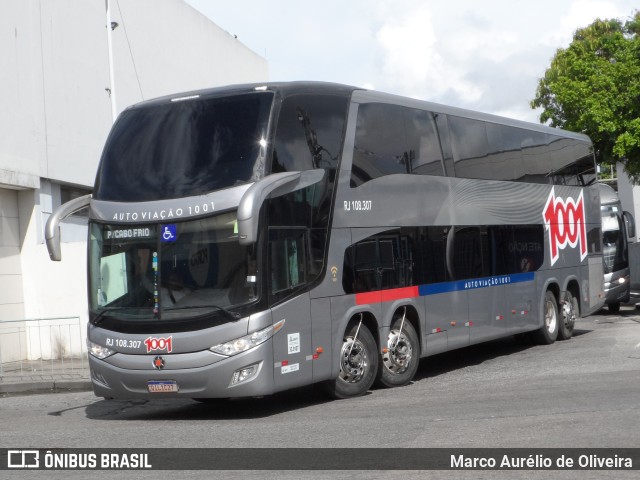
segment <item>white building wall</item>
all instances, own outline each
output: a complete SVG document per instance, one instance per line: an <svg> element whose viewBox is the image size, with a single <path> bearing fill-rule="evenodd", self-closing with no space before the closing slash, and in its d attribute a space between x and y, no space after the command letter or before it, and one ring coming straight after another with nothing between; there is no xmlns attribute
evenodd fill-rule
<svg viewBox="0 0 640 480"><path fill-rule="evenodd" d="M113 31L114 65L118 110L122 110L124 106L148 99L168 94L229 84L266 81L268 77L268 70L266 61L200 13L180 0L121 0L117 3L112 1L111 18L120 25ZM154 25L151 33L134 26L150 22Z"/></svg>
<svg viewBox="0 0 640 480"><path fill-rule="evenodd" d="M624 165L619 162L616 165L618 193L624 211L629 211L637 220L640 215L640 187L633 184L624 170ZM639 238L640 232L636 227L636 233L638 234L633 241L635 241Z"/></svg>
<svg viewBox="0 0 640 480"><path fill-rule="evenodd" d="M22 289L23 279L20 258L20 243L18 209L18 191L0 188L0 318L10 320L22 319L24 314L24 303Z"/></svg>
<svg viewBox="0 0 640 480"><path fill-rule="evenodd" d="M624 165L618 161L616 167L618 194L624 211L628 211L633 215L636 222L635 228L636 232L636 236L630 240L629 249L629 261L631 284L632 302L638 302L640 299L640 225L637 220L640 220L640 186L634 185L624 171Z"/></svg>
<svg viewBox="0 0 640 480"><path fill-rule="evenodd" d="M1 0L0 5L0 56L3 66L0 70L0 161L0 320L79 317L84 325L87 319L86 282L86 219L71 218L62 223L62 263L50 262L44 243L44 225L49 215L60 203L60 183L91 189L102 149L112 123L105 6L105 0ZM181 0L111 0L111 18L119 26L112 31L117 112L134 103L162 95L229 84L267 81L267 62ZM35 358L43 352L31 352Z"/></svg>

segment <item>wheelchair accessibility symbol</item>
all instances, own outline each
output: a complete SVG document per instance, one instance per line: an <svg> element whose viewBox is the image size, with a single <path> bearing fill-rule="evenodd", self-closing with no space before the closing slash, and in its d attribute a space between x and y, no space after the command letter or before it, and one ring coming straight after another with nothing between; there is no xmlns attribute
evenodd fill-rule
<svg viewBox="0 0 640 480"><path fill-rule="evenodd" d="M177 241L177 230L175 224L166 225L162 226L161 242L165 243L169 243Z"/></svg>

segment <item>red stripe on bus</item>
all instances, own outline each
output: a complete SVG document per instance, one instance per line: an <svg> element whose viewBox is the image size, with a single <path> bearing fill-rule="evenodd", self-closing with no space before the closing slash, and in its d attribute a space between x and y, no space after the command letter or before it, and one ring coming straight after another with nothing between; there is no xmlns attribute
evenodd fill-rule
<svg viewBox="0 0 640 480"><path fill-rule="evenodd" d="M409 298L414 298L419 296L419 291L418 286L392 289L369 292L361 293L356 294L356 305L368 304L385 302Z"/></svg>

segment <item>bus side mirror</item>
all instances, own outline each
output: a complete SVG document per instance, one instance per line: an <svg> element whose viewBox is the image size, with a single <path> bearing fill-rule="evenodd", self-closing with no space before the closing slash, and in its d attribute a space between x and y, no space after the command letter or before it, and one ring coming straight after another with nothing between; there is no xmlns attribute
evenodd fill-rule
<svg viewBox="0 0 640 480"><path fill-rule="evenodd" d="M257 241L259 215L260 209L267 197L277 197L305 188L321 181L324 177L325 172L321 169L299 172L287 172L272 174L267 176L255 183L245 192L240 201L237 218L238 222L238 240L241 245L250 245Z"/></svg>
<svg viewBox="0 0 640 480"><path fill-rule="evenodd" d="M623 216L626 228L628 238L631 239L635 239L636 233L635 224L635 220L633 216L630 212L624 210L623 215Z"/></svg>
<svg viewBox="0 0 640 480"><path fill-rule="evenodd" d="M51 261L61 261L61 245L60 230L59 226L60 222L70 215L89 205L93 195L89 194L84 196L73 199L57 208L48 219L45 226L45 239Z"/></svg>

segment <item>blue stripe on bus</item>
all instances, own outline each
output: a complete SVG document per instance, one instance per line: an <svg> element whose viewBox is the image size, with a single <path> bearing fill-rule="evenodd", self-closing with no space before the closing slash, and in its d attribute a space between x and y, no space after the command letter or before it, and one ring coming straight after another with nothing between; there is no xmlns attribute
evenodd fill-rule
<svg viewBox="0 0 640 480"><path fill-rule="evenodd" d="M417 296L423 296L491 287L533 281L535 277L535 272L528 272L526 273L494 276L481 278L431 284L393 289L377 290L369 292L362 292L355 295L357 305L381 303L406 298L413 298Z"/></svg>
<svg viewBox="0 0 640 480"><path fill-rule="evenodd" d="M527 272L525 273L494 276L477 279L473 279L422 285L419 286L419 296L433 295L457 291L462 291L518 283L533 281L535 277L535 272Z"/></svg>

